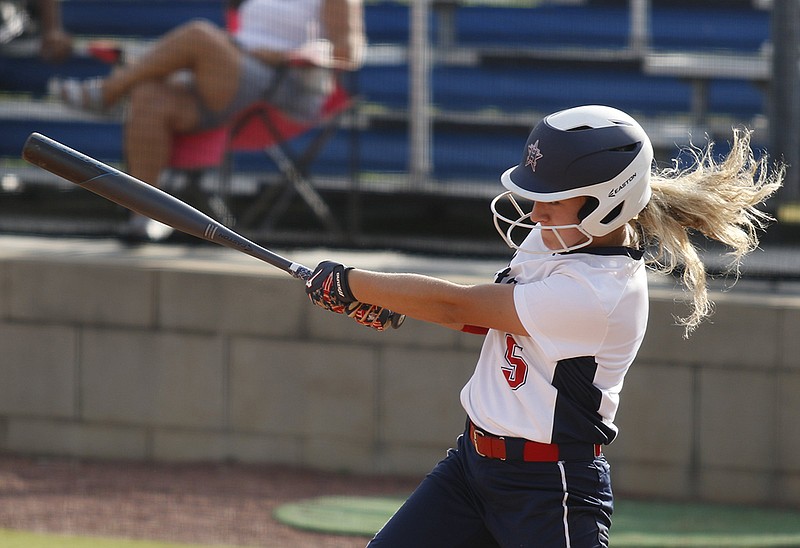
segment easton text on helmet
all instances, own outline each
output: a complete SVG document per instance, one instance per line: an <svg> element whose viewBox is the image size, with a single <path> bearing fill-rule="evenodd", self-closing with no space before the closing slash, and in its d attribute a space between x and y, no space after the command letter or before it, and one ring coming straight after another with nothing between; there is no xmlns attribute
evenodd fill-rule
<svg viewBox="0 0 800 548"><path fill-rule="evenodd" d="M635 173L630 177L623 183L617 187L613 189L608 193L608 197L613 198L621 191L632 181L637 177L637 173Z"/></svg>

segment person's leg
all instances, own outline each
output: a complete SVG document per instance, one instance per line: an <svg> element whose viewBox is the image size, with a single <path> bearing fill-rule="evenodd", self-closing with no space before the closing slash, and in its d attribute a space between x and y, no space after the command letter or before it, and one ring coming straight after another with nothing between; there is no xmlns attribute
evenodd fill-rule
<svg viewBox="0 0 800 548"><path fill-rule="evenodd" d="M124 126L124 148L127 170L131 175L152 185L158 186L160 176L163 170L168 167L174 134L190 131L196 127L199 115L199 108L196 96L181 85L150 81L134 87L130 95L130 103Z"/></svg>
<svg viewBox="0 0 800 548"><path fill-rule="evenodd" d="M197 96L182 85L155 81L149 81L132 88L129 111L124 126L124 149L127 173L154 186L158 186L162 171L167 167L170 159L174 133L192 130L196 125L199 117L199 106ZM160 241L170 236L172 231L169 227L133 212L121 236L124 240L132 242L149 241Z"/></svg>
<svg viewBox="0 0 800 548"><path fill-rule="evenodd" d="M480 463L480 475L488 480L474 487L483 499L492 501L484 517L487 527L503 547L538 547L607 548L613 503L608 464L601 458L594 461L548 463L523 463L486 460Z"/></svg>
<svg viewBox="0 0 800 548"><path fill-rule="evenodd" d="M240 75L243 53L232 41L228 33L210 23L202 21L194 21L183 25L164 35L146 54L126 65L116 68L108 76L92 78L86 80L53 78L49 83L51 94L57 96L69 106L92 112L107 112L136 87L147 82L166 81L181 70L191 72L195 82L194 86L197 94L211 111L221 111L229 104L236 93Z"/></svg>
<svg viewBox="0 0 800 548"><path fill-rule="evenodd" d="M204 21L193 21L180 26L166 34L145 54L134 62L115 71L104 80L102 88L103 103L107 106L113 105L136 86L146 81L161 80L182 69L188 69L193 73L198 93L210 109L219 110L225 107L235 94L239 78L241 52L226 31Z"/></svg>
<svg viewBox="0 0 800 548"><path fill-rule="evenodd" d="M476 499L467 479L461 453L463 449L462 439L459 439L459 449L448 451L448 456L437 465L396 513L375 536L369 544L368 548L490 548L499 546L487 529L482 519L481 502Z"/></svg>

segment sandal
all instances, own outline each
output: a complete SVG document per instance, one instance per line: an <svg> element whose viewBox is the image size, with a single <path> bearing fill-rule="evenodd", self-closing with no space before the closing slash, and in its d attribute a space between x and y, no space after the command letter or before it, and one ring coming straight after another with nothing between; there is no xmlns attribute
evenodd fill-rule
<svg viewBox="0 0 800 548"><path fill-rule="evenodd" d="M92 113L104 113L108 110L103 101L102 89L103 79L98 77L84 80L80 80L72 78L65 79L57 78L52 78L48 84L49 91L50 95L56 97L69 107Z"/></svg>

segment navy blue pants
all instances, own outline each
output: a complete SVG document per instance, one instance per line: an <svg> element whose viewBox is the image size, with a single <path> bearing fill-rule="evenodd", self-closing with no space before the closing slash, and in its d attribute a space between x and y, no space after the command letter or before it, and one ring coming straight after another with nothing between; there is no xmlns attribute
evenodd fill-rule
<svg viewBox="0 0 800 548"><path fill-rule="evenodd" d="M414 548L497 547L588 548L607 547L613 504L609 465L603 456L590 460L575 462L512 462L480 457L466 435L458 437L457 447L448 451L447 457L438 463L409 498L369 544L370 548Z"/></svg>

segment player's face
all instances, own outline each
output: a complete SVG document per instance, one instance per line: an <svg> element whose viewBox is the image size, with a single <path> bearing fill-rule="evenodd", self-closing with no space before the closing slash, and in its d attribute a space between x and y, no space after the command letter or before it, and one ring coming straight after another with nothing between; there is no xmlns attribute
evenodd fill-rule
<svg viewBox="0 0 800 548"><path fill-rule="evenodd" d="M578 212L586 201L586 197L577 197L551 202L535 202L530 217L531 221L538 223L542 229L542 238L545 245L550 249L560 249L564 247L570 247L585 242L588 238L576 228L557 228L549 229L545 227L560 227L579 224Z"/></svg>

